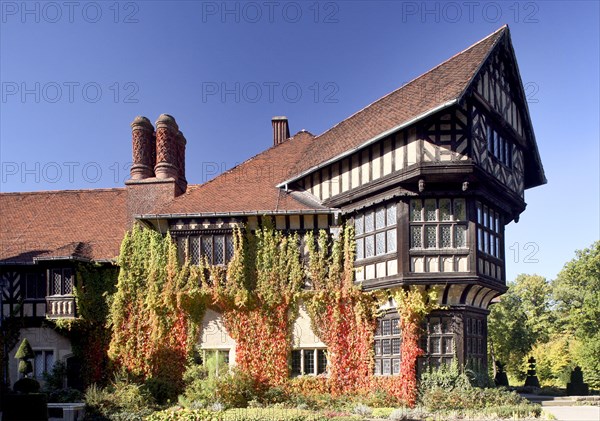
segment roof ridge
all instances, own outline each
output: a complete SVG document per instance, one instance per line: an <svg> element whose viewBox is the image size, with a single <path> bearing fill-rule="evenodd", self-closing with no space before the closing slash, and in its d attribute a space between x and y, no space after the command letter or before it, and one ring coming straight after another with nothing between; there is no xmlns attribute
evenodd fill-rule
<svg viewBox="0 0 600 421"><path fill-rule="evenodd" d="M385 95L375 100L336 124L317 136L316 139L318 139L334 129L343 123L349 120L375 104L403 89L442 66L464 53L490 38L498 33L508 29L508 25L506 24L487 36L474 43L468 47L450 57L427 71L412 79L408 82Z"/></svg>

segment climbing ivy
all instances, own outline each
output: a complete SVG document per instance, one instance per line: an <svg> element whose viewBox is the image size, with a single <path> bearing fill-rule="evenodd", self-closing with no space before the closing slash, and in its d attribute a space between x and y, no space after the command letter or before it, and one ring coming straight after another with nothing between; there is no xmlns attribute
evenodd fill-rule
<svg viewBox="0 0 600 421"><path fill-rule="evenodd" d="M120 270L115 294L112 296L108 318L112 333L108 354L117 366L125 368L128 373L142 380L154 379L176 387L182 387L182 376L186 362L193 349L204 312L204 298L198 283L198 270L186 263L182 267L178 262L176 246L169 235L163 236L160 233L134 225L132 232L127 233L122 243L119 259Z"/></svg>
<svg viewBox="0 0 600 421"><path fill-rule="evenodd" d="M333 395L369 389L371 383L373 368L373 338L377 314L379 293L363 291L354 281L354 247L353 227L347 226L342 229L338 238L332 242L325 231L320 231L316 239L311 231L305 236L309 253L308 276L313 288L304 294L304 301L312 322L313 330L328 347L328 384Z"/></svg>
<svg viewBox="0 0 600 421"><path fill-rule="evenodd" d="M238 228L234 228L234 255L226 271L221 267L204 264L208 269L208 277L201 276L202 289L210 298L209 305L222 314L227 331L236 342L236 364L240 370L250 375L260 385L280 385L286 381L289 375L288 359L291 349L292 324L297 314L297 303L304 277L299 252L298 238L296 234L286 235L272 227L272 222L266 218L264 224L254 232Z"/></svg>

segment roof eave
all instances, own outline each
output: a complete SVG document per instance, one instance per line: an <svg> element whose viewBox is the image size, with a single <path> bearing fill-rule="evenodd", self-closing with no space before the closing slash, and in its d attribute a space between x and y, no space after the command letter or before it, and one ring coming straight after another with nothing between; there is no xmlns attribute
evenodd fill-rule
<svg viewBox="0 0 600 421"><path fill-rule="evenodd" d="M325 208L321 209L310 209L302 210L276 211L272 210L254 211L219 212L183 213L155 214L142 214L134 215L135 219L142 220L171 219L178 218L191 218L214 217L225 217L248 216L279 215L291 215L314 214L334 214L340 211L338 209L330 208Z"/></svg>

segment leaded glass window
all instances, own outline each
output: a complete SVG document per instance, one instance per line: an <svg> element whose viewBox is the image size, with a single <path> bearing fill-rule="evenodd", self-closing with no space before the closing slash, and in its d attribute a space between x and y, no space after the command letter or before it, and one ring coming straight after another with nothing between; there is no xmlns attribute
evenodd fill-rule
<svg viewBox="0 0 600 421"><path fill-rule="evenodd" d="M454 199L442 198L440 199L412 199L410 203L411 214L410 237L410 245L411 249L419 249L424 248L428 249L467 248L467 224L465 199L460 198ZM425 218L421 218L420 214L424 212Z"/></svg>
<svg viewBox="0 0 600 421"><path fill-rule="evenodd" d="M356 215L354 219L356 238L356 260L383 255L397 251L397 234L396 203L390 203L390 204L370 210L363 214Z"/></svg>
<svg viewBox="0 0 600 421"><path fill-rule="evenodd" d="M401 350L401 333L399 324L399 320L396 314L392 313L379 319L377 323L377 327L374 340L375 368L375 375L386 375L399 374L399 370ZM397 371L394 367L398 367Z"/></svg>
<svg viewBox="0 0 600 421"><path fill-rule="evenodd" d="M74 274L71 268L61 268L59 269L53 269L49 270L48 287L49 295L66 295L73 294L74 288L75 283Z"/></svg>
<svg viewBox="0 0 600 421"><path fill-rule="evenodd" d="M196 265L200 264L200 259L204 256L209 264L218 265L227 264L233 257L235 250L233 236L230 234L218 234L216 235L209 234L205 235L195 235L189 237L189 258L191 263Z"/></svg>

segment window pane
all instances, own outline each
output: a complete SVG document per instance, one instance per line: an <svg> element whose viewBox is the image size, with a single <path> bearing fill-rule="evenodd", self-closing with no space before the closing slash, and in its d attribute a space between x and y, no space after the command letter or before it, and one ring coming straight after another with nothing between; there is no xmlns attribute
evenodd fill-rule
<svg viewBox="0 0 600 421"><path fill-rule="evenodd" d="M227 262L231 261L234 255L234 242L233 237L232 235L228 235L224 238L226 238L226 260Z"/></svg>
<svg viewBox="0 0 600 421"><path fill-rule="evenodd" d="M364 257L364 240L362 239L357 239L356 242L356 259L363 259Z"/></svg>
<svg viewBox="0 0 600 421"><path fill-rule="evenodd" d="M183 237L179 236L176 241L177 247L177 249L178 259L181 264L185 263L186 256L185 255L185 247L186 237Z"/></svg>
<svg viewBox="0 0 600 421"><path fill-rule="evenodd" d="M397 244L396 229L394 228L395 229L388 230L386 234L387 236L387 252L395 252L397 248Z"/></svg>
<svg viewBox="0 0 600 421"><path fill-rule="evenodd" d="M392 354L397 355L401 354L400 353L400 340L399 338L396 338L392 339Z"/></svg>
<svg viewBox="0 0 600 421"><path fill-rule="evenodd" d="M69 269L64 269L63 274L63 294L72 294L73 292L73 285L74 287L73 276L72 271Z"/></svg>
<svg viewBox="0 0 600 421"><path fill-rule="evenodd" d="M383 375L390 375L391 373L391 362L389 359L385 359L381 362L383 362Z"/></svg>
<svg viewBox="0 0 600 421"><path fill-rule="evenodd" d="M411 221L416 221L414 222L422 221L422 204L421 200L411 200L410 204L411 206L410 213Z"/></svg>
<svg viewBox="0 0 600 421"><path fill-rule="evenodd" d="M313 374L314 372L315 367L314 352L313 350L304 350L304 374Z"/></svg>
<svg viewBox="0 0 600 421"><path fill-rule="evenodd" d="M489 223L488 216L488 210L487 206L484 206L483 209L483 223L485 227L488 227L488 221Z"/></svg>
<svg viewBox="0 0 600 421"><path fill-rule="evenodd" d="M466 220L466 211L465 200L463 199L455 199L454 202L454 219L458 221L462 221Z"/></svg>
<svg viewBox="0 0 600 421"><path fill-rule="evenodd" d="M478 201L477 203L477 220L478 224L481 224L482 222L482 210L481 205Z"/></svg>
<svg viewBox="0 0 600 421"><path fill-rule="evenodd" d="M301 373L301 351L297 350L293 350L291 354L292 358L291 359L291 374L294 375L300 375Z"/></svg>
<svg viewBox="0 0 600 421"><path fill-rule="evenodd" d="M224 236L215 236L214 239L214 264L224 264L224 258L225 254L224 249L225 243Z"/></svg>
<svg viewBox="0 0 600 421"><path fill-rule="evenodd" d="M202 236L201 241L202 251L202 255L207 257L209 263L213 264L213 255L212 240L212 236Z"/></svg>
<svg viewBox="0 0 600 421"><path fill-rule="evenodd" d="M375 355L378 356L382 354L381 342L380 340L376 340L375 343Z"/></svg>
<svg viewBox="0 0 600 421"><path fill-rule="evenodd" d="M435 199L426 199L425 202L425 221L436 221L436 203Z"/></svg>
<svg viewBox="0 0 600 421"><path fill-rule="evenodd" d="M466 235L467 227L464 225L455 225L454 228L454 247L457 248L465 248L466 246Z"/></svg>
<svg viewBox="0 0 600 421"><path fill-rule="evenodd" d="M426 248L436 248L437 246L436 242L437 238L437 226L427 226L425 227L426 231L425 235L426 237Z"/></svg>
<svg viewBox="0 0 600 421"><path fill-rule="evenodd" d="M35 354L34 359L34 377L39 379L42 378L42 375L44 371L44 356L42 351L35 351L34 354Z"/></svg>
<svg viewBox="0 0 600 421"><path fill-rule="evenodd" d="M381 375L381 360L377 359L376 361L375 359L375 367L374 374L377 375Z"/></svg>
<svg viewBox="0 0 600 421"><path fill-rule="evenodd" d="M52 287L52 295L60 295L61 293L62 275L62 271L60 270L53 270L52 272L53 276Z"/></svg>
<svg viewBox="0 0 600 421"><path fill-rule="evenodd" d="M392 374L396 375L400 373L400 359L392 359Z"/></svg>
<svg viewBox="0 0 600 421"><path fill-rule="evenodd" d="M440 227L441 231L441 247L444 248L451 248L452 246L451 226L449 225L443 225Z"/></svg>
<svg viewBox="0 0 600 421"><path fill-rule="evenodd" d="M481 228L479 228L477 229L478 237L478 250L483 251L483 232Z"/></svg>
<svg viewBox="0 0 600 421"><path fill-rule="evenodd" d="M440 217L441 221L450 221L451 219L451 204L450 199L440 199L439 203Z"/></svg>
<svg viewBox="0 0 600 421"><path fill-rule="evenodd" d="M391 323L392 335L400 335L401 331L400 330L399 319L392 319Z"/></svg>
<svg viewBox="0 0 600 421"><path fill-rule="evenodd" d="M444 354L452 354L453 352L453 342L452 338L448 337L444 337L442 341L443 346L442 350Z"/></svg>
<svg viewBox="0 0 600 421"><path fill-rule="evenodd" d="M495 229L496 233L500 233L500 218L498 213L496 211L495 216Z"/></svg>
<svg viewBox="0 0 600 421"><path fill-rule="evenodd" d="M436 337L437 338L432 338L430 339L431 347L431 353L434 354L438 354L442 351L441 350L440 338Z"/></svg>
<svg viewBox="0 0 600 421"><path fill-rule="evenodd" d="M364 232L364 218L361 214L360 216L355 217L355 234L358 235L362 235Z"/></svg>
<svg viewBox="0 0 600 421"><path fill-rule="evenodd" d="M414 226L410 228L411 236L411 248L422 248L423 246L422 237L421 226Z"/></svg>
<svg viewBox="0 0 600 421"><path fill-rule="evenodd" d="M321 349L322 350L317 350L317 374L325 373L327 368L327 362L326 353L325 351Z"/></svg>
<svg viewBox="0 0 600 421"><path fill-rule="evenodd" d="M374 231L374 215L372 211L365 214L365 231L366 233Z"/></svg>
<svg viewBox="0 0 600 421"><path fill-rule="evenodd" d="M382 323L382 334L383 336L387 336L391 334L391 320L383 320Z"/></svg>
<svg viewBox="0 0 600 421"><path fill-rule="evenodd" d="M47 373L51 372L54 366L54 355L53 351L45 351L45 355L44 368Z"/></svg>
<svg viewBox="0 0 600 421"><path fill-rule="evenodd" d="M497 236L495 240L496 244L496 256L499 258L501 258L501 255L499 243L499 239Z"/></svg>
<svg viewBox="0 0 600 421"><path fill-rule="evenodd" d="M385 254L385 243L386 233L384 232L380 232L376 234L376 255L380 255Z"/></svg>
<svg viewBox="0 0 600 421"><path fill-rule="evenodd" d="M385 227L385 208L380 208L376 210L375 218L376 220L376 229L381 229Z"/></svg>
<svg viewBox="0 0 600 421"><path fill-rule="evenodd" d="M396 210L396 205L395 203L393 204L389 204L387 208L387 218L386 216L387 222L387 226L392 226L396 225L397 221Z"/></svg>
<svg viewBox="0 0 600 421"><path fill-rule="evenodd" d="M495 240L493 235L490 235L490 253L492 256L496 256L495 244Z"/></svg>
<svg viewBox="0 0 600 421"><path fill-rule="evenodd" d="M485 232L484 233L484 252L489 254L489 233Z"/></svg>
<svg viewBox="0 0 600 421"><path fill-rule="evenodd" d="M189 252L190 254L189 258L191 263L195 265L198 265L200 261L199 259L200 255L200 238L195 236L194 237L190 237Z"/></svg>
<svg viewBox="0 0 600 421"><path fill-rule="evenodd" d="M375 249L374 246L374 237L375 236L372 235L365 237L365 257L370 257L374 256Z"/></svg>

